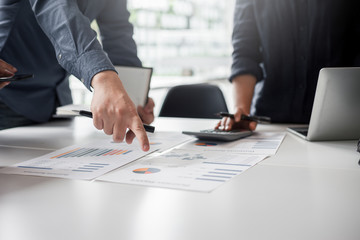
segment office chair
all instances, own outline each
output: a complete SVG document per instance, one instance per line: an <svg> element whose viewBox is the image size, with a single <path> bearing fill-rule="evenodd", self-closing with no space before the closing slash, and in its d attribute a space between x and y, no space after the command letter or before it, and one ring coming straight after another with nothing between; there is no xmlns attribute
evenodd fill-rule
<svg viewBox="0 0 360 240"><path fill-rule="evenodd" d="M194 84L190 85L179 85L171 88L168 92L166 96L160 111L159 116L166 117L200 118L221 118L215 114L221 112L227 112L228 110L222 91L218 87L214 85L204 84Z"/></svg>

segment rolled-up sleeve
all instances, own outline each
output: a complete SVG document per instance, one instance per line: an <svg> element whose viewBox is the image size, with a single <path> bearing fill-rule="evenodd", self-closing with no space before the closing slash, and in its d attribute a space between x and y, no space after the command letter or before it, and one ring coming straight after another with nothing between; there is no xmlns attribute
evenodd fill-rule
<svg viewBox="0 0 360 240"><path fill-rule="evenodd" d="M111 70L115 71L114 66L100 44L96 37L96 32L91 29L89 19L81 13L75 0L29 0L36 18L39 24L54 46L58 61L61 66L70 73L82 80L85 86L90 90L91 81L93 76L97 73L106 70Z"/></svg>
<svg viewBox="0 0 360 240"><path fill-rule="evenodd" d="M230 80L231 82L234 77L244 74L251 74L255 76L258 81L263 78L263 73L260 64L262 61L262 55L260 49L260 43L258 31L256 24L255 19L252 0L237 0L235 6L234 21L234 25L232 39L233 50L232 59L232 64Z"/></svg>

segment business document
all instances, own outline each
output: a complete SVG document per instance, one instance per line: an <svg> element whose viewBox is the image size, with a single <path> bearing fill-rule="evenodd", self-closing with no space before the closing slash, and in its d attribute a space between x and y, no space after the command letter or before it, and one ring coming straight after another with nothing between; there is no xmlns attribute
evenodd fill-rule
<svg viewBox="0 0 360 240"><path fill-rule="evenodd" d="M237 153L265 155L274 155L277 151L281 144L286 134L282 132L254 132L251 136L235 141L230 142L212 141L195 140L187 143L178 147L181 149L194 150L207 151L211 152L218 151L230 153Z"/></svg>
<svg viewBox="0 0 360 240"><path fill-rule="evenodd" d="M88 144L80 145L73 145L24 162L0 169L0 173L40 176L65 178L74 179L91 180L128 163L146 155L149 152L144 152L137 146L128 145L125 143L115 143L109 140L100 140Z"/></svg>
<svg viewBox="0 0 360 240"><path fill-rule="evenodd" d="M285 133L269 132L255 133L252 136L231 142L224 142L193 140L187 142L174 148L170 151L166 151L160 154L155 153L101 177L97 180L122 183L158 187L170 188L204 192L211 192L222 184L232 179L258 163L267 157L275 154L284 138Z"/></svg>
<svg viewBox="0 0 360 240"><path fill-rule="evenodd" d="M174 149L170 151L160 154L155 153L114 171L99 178L97 180L129 184L168 188L196 191L205 192L210 192L222 184L232 179L264 159L266 155L256 155L216 152L209 152L181 149Z"/></svg>
<svg viewBox="0 0 360 240"><path fill-rule="evenodd" d="M116 143L111 140L110 136L108 140L98 140L85 144L77 145L73 145L24 162L0 169L0 173L54 177L74 179L91 180L117 168L127 164L148 154L155 151L162 152L191 138L180 133L170 132L160 132L158 133L149 133L148 136L150 144L150 150L147 152L143 152L137 139L130 145L124 142L120 143Z"/></svg>

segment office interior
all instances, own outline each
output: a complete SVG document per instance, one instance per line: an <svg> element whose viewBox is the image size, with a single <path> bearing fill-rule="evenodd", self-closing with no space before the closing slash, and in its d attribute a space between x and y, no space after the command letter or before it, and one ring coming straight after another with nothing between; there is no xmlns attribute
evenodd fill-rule
<svg viewBox="0 0 360 240"><path fill-rule="evenodd" d="M204 192L93 180L68 179L52 177L0 174L0 240L41 240L45 239L60 240L96 240L100 239L113 240L206 240L260 240L264 239L303 240L360 240L360 161L360 156L356 149L357 140L339 141L309 142L287 132L288 124L259 124L255 131L266 134L270 132L284 134L284 139L276 153L223 184L210 192ZM179 134L184 130L211 129L219 119L203 119L158 117L163 102L169 89L177 85L203 83L218 85L224 95L230 113L233 109L233 88L229 80L232 48L231 41L235 0L128 0L128 8L131 14L130 20L134 26L134 37L143 66L154 68L149 94L155 103L155 120L152 124L158 133L175 132ZM0 168L45 155L72 145L79 145L91 140L104 140L107 136L93 127L92 120L84 117L76 117L70 120L56 119L47 123L10 129L1 132L0 143ZM74 104L91 105L92 93L80 81L71 75L70 82ZM95 21L91 24L95 31L99 31Z"/></svg>
<svg viewBox="0 0 360 240"><path fill-rule="evenodd" d="M233 15L235 0L218 1L214 0L183 0L179 1L163 0L151 2L144 0L128 0L128 9L130 13L130 21L134 27L134 38L137 45L138 55L144 67L150 67L154 69L149 93L149 97L153 98L155 102L154 114L158 116L162 103L169 88L176 85L186 84L207 83L219 86L223 93L229 109L233 109L232 89L228 79L230 72L232 47L231 38L233 23ZM71 76L70 81L74 104L81 104L90 105L92 95L79 80ZM92 28L99 32L96 22L92 22Z"/></svg>

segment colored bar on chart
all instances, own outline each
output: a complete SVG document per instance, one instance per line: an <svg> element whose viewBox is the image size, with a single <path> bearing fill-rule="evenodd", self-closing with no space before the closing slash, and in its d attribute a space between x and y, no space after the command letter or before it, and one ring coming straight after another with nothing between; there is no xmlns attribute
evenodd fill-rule
<svg viewBox="0 0 360 240"><path fill-rule="evenodd" d="M76 148L78 149L74 149L69 151L56 156L51 157L51 159L60 157L64 155L78 150L79 149L81 148Z"/></svg>
<svg viewBox="0 0 360 240"><path fill-rule="evenodd" d="M52 156L51 159L60 158L80 157L90 157L109 156L127 154L131 152L131 150L113 149L108 149L90 148L75 148L77 149L70 150L68 151L55 156Z"/></svg>

